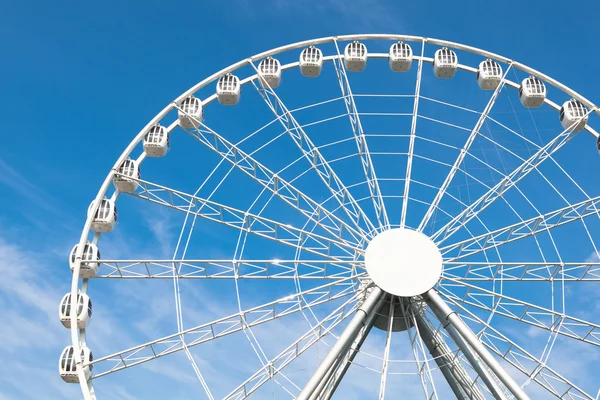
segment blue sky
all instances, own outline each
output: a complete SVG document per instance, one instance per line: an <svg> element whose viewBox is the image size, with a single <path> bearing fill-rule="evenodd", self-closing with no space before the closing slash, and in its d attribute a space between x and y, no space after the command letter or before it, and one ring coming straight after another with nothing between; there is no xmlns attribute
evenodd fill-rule
<svg viewBox="0 0 600 400"><path fill-rule="evenodd" d="M99 5L79 2L57 5L44 2L15 2L4 7L0 20L0 43L5 59L0 64L4 142L0 149L0 267L0 312L4 322L0 328L0 359L4 361L0 367L0 400L37 398L60 399L80 398L78 387L61 382L56 370L57 359L70 336L57 320L58 303L71 284L66 255L78 238L88 205L114 161L141 127L169 102L201 79L247 56L288 43L323 36L353 33L397 33L441 38L483 48L535 67L599 104L597 70L596 16L600 6L590 1L584 12L575 12L562 2L508 1L487 6L480 2L417 2L320 0L303 2L234 0L227 2L106 1ZM97 309L90 331L99 356L173 332L172 282L154 282L100 283L93 293ZM104 241L103 249L114 258L171 257L184 216L151 206L137 211L135 199L123 199L118 229ZM182 353L122 376L98 382L100 398L185 398L201 389ZM255 357L242 334L207 345L194 354L219 394L226 393L259 365ZM189 137L174 143L191 148L162 164L144 165L144 174L192 194L205 176L198 172L215 161L206 151L194 159ZM237 312L237 304L231 301L232 286L184 283L185 326ZM190 257L231 257L238 235L199 221ZM224 130L254 127L252 101L265 112L251 86L244 87L242 121L227 113L207 117L207 122ZM589 139L576 142L585 155L580 161L570 153L558 158L594 196L594 182L589 176L595 166ZM574 312L599 324L600 304L592 284L568 289ZM276 325L281 339L270 351L274 354L297 337L302 321L298 317L293 323ZM244 283L247 307L271 299L263 283ZM294 94L293 77L285 78L280 92L295 106L311 103L307 94ZM253 359L251 367L237 370L226 363L208 362L233 349L232 358ZM327 347L321 346L289 374L302 378ZM554 365L573 363L568 351L576 346L560 338ZM591 392L599 390L590 371L578 371L578 383ZM588 242L565 251L575 262L592 253ZM599 366L600 353L591 351L582 355L582 366ZM372 78L351 77L357 88L368 88ZM375 353L385 337L375 335L367 344ZM484 106L485 95L471 94L467 103ZM274 384L263 393L264 398L283 393ZM540 350L534 333L522 344ZM555 209L560 201L549 196L544 211ZM290 257L289 249L272 248L278 258ZM280 284L276 294L294 290L290 283ZM449 86L439 95L451 99L456 92ZM528 254L525 245L512 247L514 254ZM225 187L221 201L240 188ZM257 329L257 337L268 338L268 327ZM239 197L229 203L237 207L249 206ZM261 253L252 250L253 241L249 238L248 252L257 259ZM597 221L591 223L590 230L600 233ZM573 231L566 230L560 240L568 240ZM519 326L506 322L508 332ZM497 159L497 165L516 161ZM286 159L272 159L273 167ZM491 219L496 228L504 221ZM266 211L276 216L277 207ZM365 102L365 107L382 105ZM319 88L311 82L306 88Z"/></svg>

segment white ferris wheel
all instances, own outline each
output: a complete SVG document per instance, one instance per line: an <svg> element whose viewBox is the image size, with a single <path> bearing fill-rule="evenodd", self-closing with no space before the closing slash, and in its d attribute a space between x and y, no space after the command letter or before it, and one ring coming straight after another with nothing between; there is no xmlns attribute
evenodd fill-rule
<svg viewBox="0 0 600 400"><path fill-rule="evenodd" d="M555 80L514 60L472 47L441 40L413 36L372 34L321 38L284 46L250 57L221 70L187 90L155 116L128 145L106 177L88 211L82 234L69 259L73 275L71 290L59 305L61 323L71 331L71 343L58 359L62 380L80 384L85 400L96 399L103 380L182 353L198 381L199 399L292 398L305 400L338 398L517 399L543 398L594 399L599 383L586 381L577 370L561 367L565 352L580 360L600 346L600 317L587 302L600 280L599 238L600 234L600 188L596 178L598 134L591 126L600 110L593 103ZM142 281L151 292L172 299L170 334L127 343L102 330L110 345L92 348L95 326L104 324L99 315L91 326L92 304L100 305L104 288L125 287ZM177 224L177 233L167 250L142 245L149 234L137 224L141 210L151 216L161 212ZM128 250L126 258L106 244L120 230L128 231L117 239ZM222 341L222 358L202 349ZM201 284L203 296L185 297ZM213 316L210 305L230 313Z"/></svg>

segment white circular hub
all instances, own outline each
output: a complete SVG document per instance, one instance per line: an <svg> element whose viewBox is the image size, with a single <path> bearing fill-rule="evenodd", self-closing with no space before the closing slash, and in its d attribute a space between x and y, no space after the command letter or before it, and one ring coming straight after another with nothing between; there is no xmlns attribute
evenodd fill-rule
<svg viewBox="0 0 600 400"><path fill-rule="evenodd" d="M442 269L442 256L435 243L427 236L414 230L398 228L381 232L373 238L366 249L365 258L366 269L374 283L383 290L393 295L404 297L410 297L425 293L437 283L441 275Z"/></svg>

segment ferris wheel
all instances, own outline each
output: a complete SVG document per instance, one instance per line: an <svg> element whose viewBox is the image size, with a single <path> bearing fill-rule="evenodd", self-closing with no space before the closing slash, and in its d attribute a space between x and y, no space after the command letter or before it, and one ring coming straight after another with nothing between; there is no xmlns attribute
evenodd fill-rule
<svg viewBox="0 0 600 400"><path fill-rule="evenodd" d="M64 381L80 384L85 400L100 398L104 380L123 375L131 383L141 374L161 375L142 368L181 355L202 399L291 398L306 400L338 398L515 399L545 398L594 399L599 388L600 317L595 305L600 277L600 254L596 242L600 235L600 188L595 177L600 140L592 125L600 112L593 103L555 80L514 60L465 45L424 37L371 34L321 38L284 46L244 59L204 79L170 103L135 136L109 172L89 208L81 237L71 252L72 287L59 306L61 323L71 331L71 341L59 358L59 373ZM135 324L137 344L107 325L99 309L123 310L119 325ZM169 299L165 319L152 324L140 323L159 308L148 304L162 296ZM90 326L93 299L96 320Z"/></svg>

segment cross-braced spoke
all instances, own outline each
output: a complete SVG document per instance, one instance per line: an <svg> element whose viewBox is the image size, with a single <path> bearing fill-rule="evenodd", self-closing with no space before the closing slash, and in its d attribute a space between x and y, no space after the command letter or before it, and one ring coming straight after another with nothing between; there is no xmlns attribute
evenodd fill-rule
<svg viewBox="0 0 600 400"><path fill-rule="evenodd" d="M567 143L579 133L572 128L564 130L552 140L534 154L512 172L504 177L503 179L444 226L437 231L431 237L439 243L447 239L505 193L509 189L515 185L543 162ZM586 116L594 110L590 110Z"/></svg>
<svg viewBox="0 0 600 400"><path fill-rule="evenodd" d="M482 320L464 306L450 298L443 293L439 293L458 308L464 312L463 317L467 317L471 321L479 324L484 328L480 334L480 339L485 346L491 351L500 357L555 396L561 399L570 399L574 400L581 399L594 400L591 396L549 367L543 362L525 350L510 339Z"/></svg>
<svg viewBox="0 0 600 400"><path fill-rule="evenodd" d="M503 281L552 281L556 280L573 281L587 281L600 282L600 262L583 262L579 263L567 262L533 262L529 263L507 262L444 262L443 277L453 278L462 281L493 281L499 279Z"/></svg>
<svg viewBox="0 0 600 400"><path fill-rule="evenodd" d="M296 119L272 88L267 85L261 87L253 81L252 83L267 105L286 130L306 159L311 165L332 194L336 201L357 227L361 227L361 220L366 226L368 232L374 232L375 228L352 195L323 156L320 151L313 143ZM345 206L347 201L351 209Z"/></svg>
<svg viewBox="0 0 600 400"><path fill-rule="evenodd" d="M421 222L417 229L419 231L423 231L429 222L433 214L439 205L447 190L469 151L471 146L479 134L479 132L496 102L505 84L505 79L512 66L510 63L504 74L501 81L493 93L491 97L476 123L453 165L430 205Z"/></svg>
<svg viewBox="0 0 600 400"><path fill-rule="evenodd" d="M389 229L389 222L385 207L383 196L380 189L378 180L376 175L361 121L347 74L346 68L337 41L334 41L339 59L332 61L335 68L341 91L346 108L363 169L375 211L380 230Z"/></svg>
<svg viewBox="0 0 600 400"><path fill-rule="evenodd" d="M279 354L268 362L267 365L258 370L249 378L241 384L224 398L226 400L241 400L246 398L256 391L265 383L272 379L313 345L323 338L327 334L331 333L333 329L341 323L356 310L357 304L354 297L335 310L327 316Z"/></svg>
<svg viewBox="0 0 600 400"><path fill-rule="evenodd" d="M364 271L364 261L304 260L281 260L277 259L263 260L187 259L174 259L172 260L102 260L99 273L95 278L124 278L129 279L156 278L172 279L174 273L181 279L299 279L303 280L312 279L342 279L354 274L355 270Z"/></svg>
<svg viewBox="0 0 600 400"><path fill-rule="evenodd" d="M598 215L597 207L600 202L600 195L593 198L561 208L533 218L502 228L440 248L440 250L448 262L483 252L489 249L496 248L511 242L539 234L569 223L577 221L581 221L585 218L594 215ZM450 255L453 250L454 254Z"/></svg>
<svg viewBox="0 0 600 400"><path fill-rule="evenodd" d="M449 278L444 279L449 283L443 282L440 286L440 291L453 300L507 317L534 326L591 344L600 346L600 325L577 318L545 308L511 297L507 296L463 282ZM461 293L451 290L454 286L462 288Z"/></svg>
<svg viewBox="0 0 600 400"><path fill-rule="evenodd" d="M324 229L340 240L343 240L342 236L343 230L350 234L355 244L359 243L365 232L358 226L354 227L347 224L339 218L277 174L256 160L252 155L245 152L203 123L197 128L184 130L203 144L275 195L296 209L308 218L316 222ZM318 222L313 215L323 216Z"/></svg>
<svg viewBox="0 0 600 400"><path fill-rule="evenodd" d="M362 250L350 244L330 238L325 237L296 228L291 225L278 222L209 200L169 188L148 181L136 179L140 185L140 189L130 195L180 211L196 215L202 218L241 230L246 230L252 234L266 238L288 246L297 247L298 240L306 238L306 245L301 249L311 253L330 258L336 258L353 257L354 252L362 252Z"/></svg>
<svg viewBox="0 0 600 400"><path fill-rule="evenodd" d="M419 58L415 89L415 95L414 99L409 144L407 163L401 212L400 227L404 228L406 222L407 210L409 199L412 166L417 123L418 119L418 115L419 105L422 70L425 45L425 40L421 44L421 57Z"/></svg>
<svg viewBox="0 0 600 400"><path fill-rule="evenodd" d="M184 345L189 348L230 334L292 314L357 293L356 280L365 274L350 277L301 292L295 293L278 300L271 302L170 335L108 356L97 359L87 365L94 364L96 370L103 369L94 376L96 378L158 358L184 349Z"/></svg>

